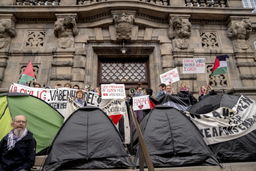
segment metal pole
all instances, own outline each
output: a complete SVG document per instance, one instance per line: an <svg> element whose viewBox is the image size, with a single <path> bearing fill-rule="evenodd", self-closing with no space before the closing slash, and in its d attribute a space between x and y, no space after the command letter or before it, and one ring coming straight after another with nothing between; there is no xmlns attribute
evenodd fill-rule
<svg viewBox="0 0 256 171"><path fill-rule="evenodd" d="M130 105L129 108L131 112L131 117L136 129L137 135L138 133L139 142L141 153L142 153L149 171L154 171L154 167L148 151L143 137L142 132L140 128L139 124L131 107ZM141 167L139 168L143 167L144 170L144 163L143 161L143 166L139 166Z"/></svg>

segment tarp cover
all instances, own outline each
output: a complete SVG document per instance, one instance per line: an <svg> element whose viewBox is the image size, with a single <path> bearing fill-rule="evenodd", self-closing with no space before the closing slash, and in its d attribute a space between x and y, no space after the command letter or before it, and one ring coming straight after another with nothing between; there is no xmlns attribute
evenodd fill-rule
<svg viewBox="0 0 256 171"><path fill-rule="evenodd" d="M56 137L53 144L50 152L43 168L43 170L48 171L59 169L82 169L105 168L125 168L133 166L129 156L125 150L119 134L116 128L112 123L108 116L101 110L95 107L84 107L86 108L81 108L74 112L65 123Z"/></svg>
<svg viewBox="0 0 256 171"><path fill-rule="evenodd" d="M209 146L221 162L231 162L256 161L256 129L247 134L243 136L234 136L239 132L248 130L253 128L256 123L256 115L255 106L256 104L254 100L247 97L224 94L215 95L209 96L205 98L196 104L192 106L189 112L195 116L192 120L199 121L203 119L203 114L210 113L208 112L216 113L217 119L221 119L217 117L224 115L217 110L222 107L226 108L227 111L231 111L238 108L238 111L233 113L226 113L226 119L230 119L230 125L226 127L226 131L222 130L222 134L223 134L232 138L232 140L227 141L209 145ZM216 130L219 132L215 132L215 137L218 138L216 133L221 132L220 129L216 125ZM235 122L234 122L233 118L241 118ZM207 118L209 119L214 120L214 116L213 118ZM238 105L236 108L236 103ZM195 115L199 115L198 117ZM245 118L250 117L252 118ZM243 114L243 116L240 115ZM211 133L211 131L208 132Z"/></svg>
<svg viewBox="0 0 256 171"><path fill-rule="evenodd" d="M141 123L141 125L146 144L153 162L154 166L160 167L173 166L197 165L208 164L216 164L216 159L208 147L205 143L199 131L193 123L184 115L179 111L173 108L166 106L158 106L153 110L145 117Z"/></svg>

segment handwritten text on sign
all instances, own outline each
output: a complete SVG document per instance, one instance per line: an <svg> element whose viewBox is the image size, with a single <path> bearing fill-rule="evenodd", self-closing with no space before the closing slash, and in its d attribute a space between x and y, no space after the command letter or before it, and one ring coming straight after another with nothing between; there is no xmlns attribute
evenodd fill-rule
<svg viewBox="0 0 256 171"><path fill-rule="evenodd" d="M183 73L186 74L202 73L205 73L205 58L186 58L188 59L183 59Z"/></svg>
<svg viewBox="0 0 256 171"><path fill-rule="evenodd" d="M102 84L101 87L102 99L122 99L126 97L125 89L125 85L123 84Z"/></svg>
<svg viewBox="0 0 256 171"><path fill-rule="evenodd" d="M173 83L180 80L179 74L177 68L175 68L171 70L160 75L160 77L161 83L168 84Z"/></svg>
<svg viewBox="0 0 256 171"><path fill-rule="evenodd" d="M133 97L133 109L134 111L141 110L150 109L149 95L148 97L148 95L146 96L141 96Z"/></svg>

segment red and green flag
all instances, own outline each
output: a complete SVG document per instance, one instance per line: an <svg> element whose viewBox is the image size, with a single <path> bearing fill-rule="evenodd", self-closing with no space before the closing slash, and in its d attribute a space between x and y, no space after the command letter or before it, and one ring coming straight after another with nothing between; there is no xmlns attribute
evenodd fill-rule
<svg viewBox="0 0 256 171"><path fill-rule="evenodd" d="M30 60L22 74L20 79L18 83L21 84L25 85L26 83L30 81L35 80L35 75L33 70L33 66L31 61Z"/></svg>
<svg viewBox="0 0 256 171"><path fill-rule="evenodd" d="M212 69L212 74L211 74L212 76L216 75L225 74L227 71L227 61L226 59L230 57L227 55L219 55L221 56L216 56L216 57L213 68Z"/></svg>

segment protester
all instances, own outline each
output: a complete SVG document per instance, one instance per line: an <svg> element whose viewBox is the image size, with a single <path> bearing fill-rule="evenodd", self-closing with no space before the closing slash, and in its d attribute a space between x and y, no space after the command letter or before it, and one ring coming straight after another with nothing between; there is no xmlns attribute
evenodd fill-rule
<svg viewBox="0 0 256 171"><path fill-rule="evenodd" d="M144 94L144 90L141 84L138 84L138 85L135 89L134 95L132 96L143 96Z"/></svg>
<svg viewBox="0 0 256 171"><path fill-rule="evenodd" d="M32 168L34 164L36 151L35 150L36 146L36 142L34 138L33 139L33 134L29 131L28 131L26 127L27 123L26 117L22 115L17 115L14 119L12 123L13 130L12 130L1 140L0 145L0 171L28 171Z"/></svg>
<svg viewBox="0 0 256 171"><path fill-rule="evenodd" d="M96 91L97 95L101 96L99 95L101 95L101 91L100 87L96 87L94 90L95 93Z"/></svg>
<svg viewBox="0 0 256 171"><path fill-rule="evenodd" d="M56 83L55 88L58 89L56 88L61 88L62 86L62 84L58 83Z"/></svg>
<svg viewBox="0 0 256 171"><path fill-rule="evenodd" d="M79 90L80 89L79 85L75 84L74 86L73 84L73 89L78 89Z"/></svg>
<svg viewBox="0 0 256 171"><path fill-rule="evenodd" d="M64 87L68 88L72 88L72 85L70 83L66 83L65 82Z"/></svg>
<svg viewBox="0 0 256 171"><path fill-rule="evenodd" d="M211 90L210 86L204 86L204 85L200 87L199 92L199 101L203 99L209 92L209 90Z"/></svg>
<svg viewBox="0 0 256 171"><path fill-rule="evenodd" d="M35 81L32 83L33 87L37 88L41 88L42 87L41 84Z"/></svg>
<svg viewBox="0 0 256 171"><path fill-rule="evenodd" d="M159 89L160 89L156 96L156 99L158 99L162 96L166 94L166 84L162 83L159 85Z"/></svg>
<svg viewBox="0 0 256 171"><path fill-rule="evenodd" d="M192 94L189 90L188 85L187 87L186 83L182 82L180 88L180 90L177 94L178 96L183 97L188 99L187 105L188 103L188 105L192 105L198 102L197 101L197 100Z"/></svg>
<svg viewBox="0 0 256 171"><path fill-rule="evenodd" d="M76 97L74 101L75 103L78 107L82 107L86 106L86 104L84 96L85 96L83 91L82 90L78 90L76 93Z"/></svg>
<svg viewBox="0 0 256 171"><path fill-rule="evenodd" d="M166 94L170 94L168 95L174 94L172 88L172 87L169 83L166 87Z"/></svg>

